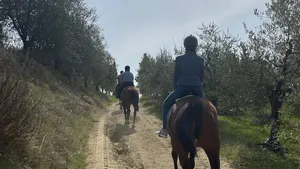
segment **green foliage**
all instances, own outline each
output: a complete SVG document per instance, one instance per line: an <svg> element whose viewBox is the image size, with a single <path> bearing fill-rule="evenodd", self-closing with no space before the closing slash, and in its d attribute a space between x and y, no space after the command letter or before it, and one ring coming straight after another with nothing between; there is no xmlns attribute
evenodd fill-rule
<svg viewBox="0 0 300 169"><path fill-rule="evenodd" d="M138 74L136 77L136 81L138 82L138 86L141 92L142 93L146 95L147 93L150 94L153 86L152 87L150 83L147 82L152 82L151 76L153 73L155 69L154 68L155 63L156 63L154 58L149 55L150 54L145 53L143 56L142 61L138 64L140 65L140 69L138 70Z"/></svg>
<svg viewBox="0 0 300 169"><path fill-rule="evenodd" d="M218 26L213 23L200 27L197 34L199 39L198 54L205 59L205 71L204 86L205 94L209 100L217 100L217 107L219 114L226 114L231 116L225 117L220 117L222 132L222 136L226 145L223 145L226 156L237 164L241 164L236 168L266 168L267 166L281 168L295 168L299 163L299 157L298 146L300 133L298 129L299 113L299 105L300 47L300 1L271 0L266 6L267 8L265 12L260 12L254 9L254 14L260 18L262 22L260 26L253 30L249 30L244 23L245 29L249 40L243 41L226 31L219 30ZM154 58L147 54L143 57L139 67L137 79L141 93L147 98L147 104L155 105L153 111L156 111L173 88L172 86L173 74L173 58L166 53L160 52L159 57ZM278 111L273 111L276 109L273 102L283 99L283 105L281 120L281 132L278 137L283 144L289 149L288 161L268 152L263 152L259 149L251 149L254 142L263 142L269 133L269 125L263 126L255 123L256 118L265 123L269 123L270 119L266 118L266 114L272 112L272 117L274 117ZM271 96L275 86L281 86L277 89L283 94L275 99ZM183 48L174 48L174 54L179 55L184 53ZM263 165L257 161L263 158L268 164ZM168 57L167 63L163 58ZM237 147L237 151L231 151ZM282 82L283 86L277 85ZM232 115L240 115L235 117Z"/></svg>
<svg viewBox="0 0 300 169"><path fill-rule="evenodd" d="M4 146L1 141L0 166L6 168L84 168L86 164L87 146L88 137L93 126L94 119L109 100L105 100L104 94L90 91L87 87L98 90L102 88L107 92L113 91L116 84L117 73L115 60L107 50L105 40L102 29L96 24L97 18L95 10L88 7L83 0L0 0L0 61L6 61L6 57L11 58L8 62L3 62L1 66L13 69L11 74L24 76L22 83L31 84L30 90L35 94L46 94L40 107L42 126L36 126L33 120L28 120L32 115L36 115L35 111L28 111L33 103L28 97L29 104L22 104L27 97L19 87L10 83L3 83L8 85L5 89L19 89L6 92L5 97L20 100L21 107L16 101L1 104L5 114L16 115L22 119L16 120L15 116L4 120L8 127L4 128L5 134L1 133L2 139L6 141ZM12 40L20 40L22 47L15 45ZM13 137L18 136L18 144L12 144ZM38 128L33 131L27 129L29 124ZM13 112L12 105L23 110ZM26 139L21 140L20 135L25 135ZM9 51L18 55L9 55ZM10 144L18 147L7 146L9 141ZM11 63L17 62L16 66ZM81 88L83 84L86 88Z"/></svg>
<svg viewBox="0 0 300 169"><path fill-rule="evenodd" d="M156 98L156 101L161 102L164 98L166 96L171 92L173 87L172 78L173 73L174 61L170 52L169 53L166 49L162 49L155 58L145 53L140 64L140 68L138 71L138 77L137 75L136 80L139 84L139 86L138 86L140 90L143 95L147 96L151 95L152 97Z"/></svg>
<svg viewBox="0 0 300 169"><path fill-rule="evenodd" d="M255 9L255 15L261 18L263 24L255 31L246 29L249 36L249 41L251 52L254 58L259 61L264 62L267 69L265 70L271 78L267 83L272 83L276 80L283 79L284 88L288 88L290 85L295 83L295 78L299 76L299 69L300 65L299 54L300 54L299 49L300 42L299 35L300 23L299 15L300 9L299 11L300 2L294 1L272 0L271 3L266 3L267 10L264 12L260 12Z"/></svg>
<svg viewBox="0 0 300 169"><path fill-rule="evenodd" d="M251 57L250 57L248 44L245 42L240 42L239 39L233 36L228 32L220 32L216 24L210 24L207 26L203 24L198 33L200 41L198 49L198 53L205 59L205 94L210 99L218 99L218 108L220 112L229 114L246 112L249 109L259 109L265 106L268 102L265 96L264 87L260 81L261 73L266 73L257 68L261 66ZM174 59L170 53L168 53L166 49L163 49L155 59L148 54L144 54L138 72L137 80L142 94L148 96L154 97L156 101L160 102L163 101L173 88L172 84L173 76ZM174 48L174 54L183 54L183 49Z"/></svg>
<svg viewBox="0 0 300 169"><path fill-rule="evenodd" d="M249 36L249 41L242 41L228 32L221 31L214 23L200 27L198 32L199 42L198 52L205 60L205 94L210 100L218 99L218 109L221 113L238 114L252 110L258 111L265 107L269 102L270 89L272 89L276 80L283 79L285 88L295 85L295 80L300 74L299 69L300 67L298 47L300 43L299 35L300 23L297 19L299 15L299 2L278 0L274 0L270 3L266 4L267 8L266 13L260 13L255 9L255 14L262 19L262 25L255 31L249 30L244 26ZM149 55L144 55L139 67L137 82L138 80L142 95L152 95L163 100L172 89L172 56L166 64L158 58L154 59ZM176 55L184 53L182 47L178 49L175 47L174 52ZM161 57L167 54L161 52Z"/></svg>
<svg viewBox="0 0 300 169"><path fill-rule="evenodd" d="M15 31L23 43L22 51L25 56L29 51L29 59L33 59L43 65L52 67L61 72L68 77L71 82L77 85L83 84L87 87L92 83L97 90L100 87L112 92L115 84L117 75L113 72L116 67L114 64L114 59L106 49L105 39L102 32L102 29L97 26L96 22L97 17L94 9L87 7L83 0L55 0L51 1L41 0L0 0L0 41L8 43L5 39L4 35L11 36L11 34L2 30L2 28Z"/></svg>

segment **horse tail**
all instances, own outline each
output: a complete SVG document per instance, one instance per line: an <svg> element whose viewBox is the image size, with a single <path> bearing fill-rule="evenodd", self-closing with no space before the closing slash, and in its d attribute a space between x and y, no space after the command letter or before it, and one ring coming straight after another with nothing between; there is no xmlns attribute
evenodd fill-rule
<svg viewBox="0 0 300 169"><path fill-rule="evenodd" d="M131 88L130 93L132 100L134 108L136 111L139 111L139 104L138 106L139 101L139 97L138 92L135 91L137 90L132 89Z"/></svg>
<svg viewBox="0 0 300 169"><path fill-rule="evenodd" d="M186 152L190 153L190 157L194 157L197 155L196 151L195 140L199 135L201 131L202 127L202 104L200 104L199 99L195 100L191 100L187 105L186 110L182 111L181 117L179 118L176 126L178 137L183 147ZM193 130L194 125L195 126L195 130L193 132Z"/></svg>

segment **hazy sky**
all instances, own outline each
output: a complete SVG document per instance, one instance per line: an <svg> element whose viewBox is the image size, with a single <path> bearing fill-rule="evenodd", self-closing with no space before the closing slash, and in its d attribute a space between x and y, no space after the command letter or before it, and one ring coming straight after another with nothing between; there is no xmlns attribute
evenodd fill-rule
<svg viewBox="0 0 300 169"><path fill-rule="evenodd" d="M118 72L124 69L125 65L130 65L135 76L137 69L143 53L147 52L154 56L158 53L161 47L165 47L172 50L174 46L174 42L178 46L182 44L184 37L190 34L195 34L199 26L203 23L215 22L223 30L229 29L232 34L238 34L245 37L242 22L244 21L251 27L258 25L260 23L253 13L254 7L264 11L266 0L86 0L91 7L95 7L99 16L98 23L104 30L104 34L106 38L109 47L108 50L114 57L118 65Z"/></svg>

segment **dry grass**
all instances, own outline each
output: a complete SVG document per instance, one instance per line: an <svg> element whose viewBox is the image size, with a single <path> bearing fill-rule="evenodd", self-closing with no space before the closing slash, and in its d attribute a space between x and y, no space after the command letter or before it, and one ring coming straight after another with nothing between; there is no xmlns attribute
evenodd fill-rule
<svg viewBox="0 0 300 169"><path fill-rule="evenodd" d="M15 59L8 58L13 55L11 58L16 58L13 53L9 53L0 50L0 66L10 71L2 71L0 84L6 86L5 92L1 92L1 86L0 87L0 98L9 96L3 109L1 105L5 102L0 103L0 127L4 124L9 127L1 128L0 129L0 145L12 144L14 148L6 146L6 149L0 155L0 168L12 169L19 168L51 169L80 168L85 168L86 148L88 138L95 122L103 107L110 103L110 98L103 94L86 89L76 88L69 83L67 79L57 72L53 71L33 62L25 72L19 71L23 69L15 63ZM13 116L2 116L2 112L16 114ZM5 138L9 138L16 141L13 145L11 141L5 142ZM7 132L7 128L15 132ZM22 153L18 152L22 149ZM36 105L39 105L37 109ZM1 140L4 140L2 144Z"/></svg>
<svg viewBox="0 0 300 169"><path fill-rule="evenodd" d="M16 146L16 149L23 150L24 143L28 136L28 133L31 133L38 124L37 118L39 113L37 108L38 102L34 101L33 95L30 92L26 82L20 79L17 79L9 75L11 73L5 72L0 79L0 101L1 99L0 108L0 151L5 152L5 149L11 149L11 146Z"/></svg>
<svg viewBox="0 0 300 169"><path fill-rule="evenodd" d="M19 71L21 69L15 69L18 67L14 59L9 52L0 51L0 101L1 99L0 106L0 164L2 164L1 161L8 161L3 164L5 168L10 163L15 164L15 161L19 161L19 163L25 163L27 159L28 153L28 146L27 146L32 135L40 125L39 114L39 102L31 91L27 83Z"/></svg>

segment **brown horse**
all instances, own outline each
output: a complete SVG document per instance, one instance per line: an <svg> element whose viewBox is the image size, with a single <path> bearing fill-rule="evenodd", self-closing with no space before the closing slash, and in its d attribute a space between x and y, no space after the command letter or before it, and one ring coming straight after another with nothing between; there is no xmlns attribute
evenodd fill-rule
<svg viewBox="0 0 300 169"><path fill-rule="evenodd" d="M168 131L171 138L172 150L172 155L174 163L174 168L178 169L177 160L179 155L180 166L181 165L183 169L193 169L195 166L196 147L202 147L207 155L210 163L211 169L220 169L220 160L219 156L220 146L220 139L218 122L217 117L217 112L215 108L211 102L205 99L194 96L189 95L177 100L170 110L168 120Z"/></svg>
<svg viewBox="0 0 300 169"><path fill-rule="evenodd" d="M136 114L139 110L139 93L137 89L133 86L128 86L130 87L127 87L122 91L121 96L122 104L125 117L125 123L129 124L129 119L131 110L130 109L131 105L133 105L134 109L134 113L133 124L135 124L136 116Z"/></svg>

